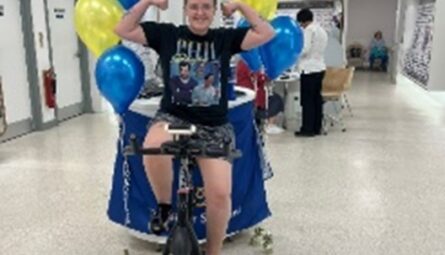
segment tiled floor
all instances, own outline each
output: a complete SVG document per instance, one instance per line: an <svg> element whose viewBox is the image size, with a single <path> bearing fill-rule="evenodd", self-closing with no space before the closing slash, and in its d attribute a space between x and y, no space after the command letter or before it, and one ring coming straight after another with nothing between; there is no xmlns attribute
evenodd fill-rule
<svg viewBox="0 0 445 255"><path fill-rule="evenodd" d="M357 73L353 88L349 95L355 117L346 117L348 132L342 133L334 128L327 136L312 138L294 138L292 132L270 137L269 149L276 176L267 183L269 200L273 215L264 225L274 234L274 254L286 255L303 254L385 254L445 254L445 109L416 88L403 85L391 85L386 77L378 74ZM154 246L134 238L108 220L106 214L117 130L111 117L103 114L83 116L64 123L55 129L29 135L0 145L0 254L11 255L31 254L54 255L68 254L85 255L123 255L126 248L130 254L157 254ZM262 254L260 249L248 245L249 233L245 233L224 247L224 254Z"/></svg>

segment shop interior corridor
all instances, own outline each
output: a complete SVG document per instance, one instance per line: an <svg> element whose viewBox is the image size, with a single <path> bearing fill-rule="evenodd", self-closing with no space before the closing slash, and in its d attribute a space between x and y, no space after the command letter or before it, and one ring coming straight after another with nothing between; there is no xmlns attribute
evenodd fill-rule
<svg viewBox="0 0 445 255"><path fill-rule="evenodd" d="M292 130L279 135L269 136L267 147L275 175L267 184L268 202L274 215L261 225L274 235L274 254L283 255L337 254L341 255L374 254L397 255L406 254L443 254L445 250L445 149L445 108L417 87L405 83L391 84L386 74L357 72L352 87L348 94L354 116L345 115L347 132L343 133L336 127L331 128L328 135L309 138L295 138ZM156 246L130 236L126 230L108 220L107 210L118 131L114 116L103 113L83 116L64 122L55 128L42 132L37 132L0 144L0 212L0 253L6 255L38 254L53 255L97 255L123 255L127 249L130 255L157 254ZM229 255L245 255L262 254L260 247L248 246L252 232L246 231L235 237L232 242L225 244L223 253Z"/></svg>

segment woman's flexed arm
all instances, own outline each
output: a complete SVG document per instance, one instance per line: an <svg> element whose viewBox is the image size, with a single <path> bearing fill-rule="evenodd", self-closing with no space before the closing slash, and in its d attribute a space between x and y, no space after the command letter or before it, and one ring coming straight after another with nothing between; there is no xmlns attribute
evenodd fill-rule
<svg viewBox="0 0 445 255"><path fill-rule="evenodd" d="M146 45L148 44L147 40L148 40L141 27L140 26L140 22L147 9L151 6L156 6L162 10L166 10L168 7L168 0L141 0L131 8L127 14L123 16L122 20L118 23L114 30L117 35L123 39Z"/></svg>

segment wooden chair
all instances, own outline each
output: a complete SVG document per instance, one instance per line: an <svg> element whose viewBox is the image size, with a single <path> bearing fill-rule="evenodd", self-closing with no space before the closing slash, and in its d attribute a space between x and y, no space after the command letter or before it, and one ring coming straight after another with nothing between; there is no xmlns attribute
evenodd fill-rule
<svg viewBox="0 0 445 255"><path fill-rule="evenodd" d="M345 101L347 107L352 115L352 111L348 101L345 93L352 85L352 81L355 68L354 67L344 68L336 68L328 67L326 71L322 87L322 97L325 104L331 103L334 107L335 115L330 114L326 113L323 114L323 133L327 135L328 126L333 126L336 124L340 125L342 132L346 132L346 127L343 121L343 116L342 111L344 107L342 102Z"/></svg>

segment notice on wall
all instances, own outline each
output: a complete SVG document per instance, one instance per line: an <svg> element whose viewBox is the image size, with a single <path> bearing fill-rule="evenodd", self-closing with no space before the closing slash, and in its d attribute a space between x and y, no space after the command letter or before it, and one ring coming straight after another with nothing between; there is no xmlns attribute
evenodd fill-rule
<svg viewBox="0 0 445 255"><path fill-rule="evenodd" d="M403 62L403 73L422 86L427 87L429 79L429 67L431 60L431 55L433 38L434 24L434 17L435 5L434 1L422 0L419 4L417 14L416 22L411 45L405 54Z"/></svg>
<svg viewBox="0 0 445 255"><path fill-rule="evenodd" d="M4 5L0 5L0 17L3 17L4 15Z"/></svg>
<svg viewBox="0 0 445 255"><path fill-rule="evenodd" d="M63 8L54 8L54 14L56 19L64 19L66 10Z"/></svg>

